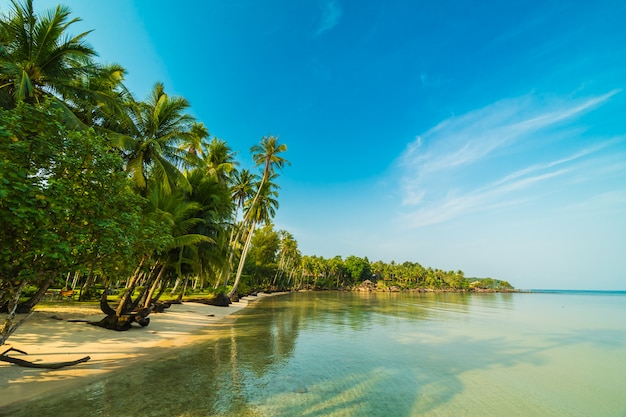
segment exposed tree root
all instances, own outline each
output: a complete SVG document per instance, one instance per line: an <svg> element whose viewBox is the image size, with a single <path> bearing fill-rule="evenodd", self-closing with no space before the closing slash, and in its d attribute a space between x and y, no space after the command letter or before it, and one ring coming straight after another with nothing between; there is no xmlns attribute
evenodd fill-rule
<svg viewBox="0 0 626 417"><path fill-rule="evenodd" d="M29 361L17 358L7 355L7 353L11 351L15 351L26 355L27 353L18 349L14 348L10 348L1 354L0 355L0 361L11 363L19 366L31 368L50 369L57 369L69 366L72 366L81 363L86 362L91 359L90 356L87 356L77 360L64 362L44 363L36 363Z"/></svg>

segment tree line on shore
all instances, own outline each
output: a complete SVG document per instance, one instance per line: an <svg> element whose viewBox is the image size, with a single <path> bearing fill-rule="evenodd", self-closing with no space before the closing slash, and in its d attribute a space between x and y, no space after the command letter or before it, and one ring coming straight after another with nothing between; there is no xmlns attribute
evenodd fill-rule
<svg viewBox="0 0 626 417"><path fill-rule="evenodd" d="M64 5L40 14L34 11L32 0L12 1L6 9L0 9L0 220L3 224L0 239L0 310L10 314L0 331L3 336L12 331L15 312L27 312L43 299L50 288L77 288L84 299L95 294L94 288L120 288L119 316L130 306L147 308L167 290L181 295L191 289L208 289L231 297L263 289L279 290L348 288L368 278L404 287L469 288L469 281L458 272L446 272L411 264L386 264L352 256L345 259L302 256L293 237L288 231L274 230L272 220L278 207L279 174L289 163L283 156L288 148L274 136L265 136L249 150L258 172L239 168L236 153L226 141L210 135L208 129L190 113L190 104L185 98L168 95L164 85L158 81L144 101L137 98L124 85L125 68L117 64L102 65L96 61L97 53L87 42L88 31L73 36L69 31L77 20Z"/></svg>
<svg viewBox="0 0 626 417"><path fill-rule="evenodd" d="M370 289L383 291L421 289L463 291L505 291L514 289L508 282L499 279L466 277L462 270L450 271L424 266L416 262L407 261L402 263L378 261L371 261L366 257L351 255L344 258L337 256L330 258L319 256L302 255L297 248L297 243L288 231L275 231L271 223L262 228L253 236L252 248L244 270L247 277L246 284L248 290L290 291L295 290L349 290L362 289L364 283L371 283Z"/></svg>

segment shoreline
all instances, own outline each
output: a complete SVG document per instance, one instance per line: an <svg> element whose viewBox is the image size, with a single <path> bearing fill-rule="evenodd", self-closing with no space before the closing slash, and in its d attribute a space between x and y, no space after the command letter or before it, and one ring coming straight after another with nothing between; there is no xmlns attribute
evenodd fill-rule
<svg viewBox="0 0 626 417"><path fill-rule="evenodd" d="M150 325L144 328L134 327L124 332L117 332L84 323L70 322L66 320L100 320L104 315L98 307L74 305L73 304L36 307L33 316L20 327L0 349L3 351L11 347L25 351L28 355L11 352L13 356L36 362L59 362L75 360L89 355L91 359L87 362L59 369L45 369L27 368L0 361L0 408L8 407L78 385L92 382L140 362L152 360L180 348L216 337L218 332L211 332L236 319L235 314L261 299L278 294L260 294L254 297L245 297L227 307L221 307L189 302L179 305L174 304L163 313L152 313Z"/></svg>

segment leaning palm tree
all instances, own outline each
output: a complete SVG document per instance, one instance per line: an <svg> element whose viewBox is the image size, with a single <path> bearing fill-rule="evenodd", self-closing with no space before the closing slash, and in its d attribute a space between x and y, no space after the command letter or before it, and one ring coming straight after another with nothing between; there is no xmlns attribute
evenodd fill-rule
<svg viewBox="0 0 626 417"><path fill-rule="evenodd" d="M243 247L238 267L232 288L227 297L232 297L236 292L239 283L255 229L258 224L263 223L267 224L273 218L278 207L278 202L276 198L279 193L271 188L278 188L275 184L270 181L258 184L263 187L256 195L257 199L252 201L248 207L245 218L248 218L249 224L246 240Z"/></svg>
<svg viewBox="0 0 626 417"><path fill-rule="evenodd" d="M192 232L209 236L214 242L201 244L198 248L199 270L199 275L203 281L210 272L216 272L221 270L228 256L228 236L230 229L230 217L233 211L233 202L230 195L230 190L227 184L223 184L215 177L205 175L205 168L197 168L185 174L192 186L192 192L187 198L199 204L201 208L195 216L202 218L204 222L195 226Z"/></svg>
<svg viewBox="0 0 626 417"><path fill-rule="evenodd" d="M193 254L199 244L213 242L212 238L199 233L194 233L194 227L205 222L197 214L201 208L201 204L189 200L186 194L178 190L172 193L164 191L159 183L150 184L147 195L146 216L151 217L160 228L167 231L169 238L165 244L162 253L158 254L152 253L145 254L142 258L136 272L129 280L126 291L121 299L116 312L118 316L122 315L138 282L140 276L139 272L152 257L154 261L150 269L154 271L169 267L175 270L179 279L182 275L181 270L183 264L190 263L189 257L185 257L185 250L189 248ZM152 285L160 278L159 274L153 274L146 283L146 287Z"/></svg>
<svg viewBox="0 0 626 417"><path fill-rule="evenodd" d="M284 166L291 164L279 154L287 151L287 145L278 143L278 137L270 136L267 137L263 137L259 145L254 145L251 149L252 157L257 167L259 166L263 166L263 173L260 185L251 206L255 205L263 188L265 183L274 175L276 170L282 170Z"/></svg>
<svg viewBox="0 0 626 417"><path fill-rule="evenodd" d="M228 260L223 266L220 278L216 283L215 287L216 289L223 280L225 286L227 286L231 270L237 243L239 241L244 230L243 221L237 228L237 219L239 215L239 211L249 199L255 195L254 184L259 182L259 177L248 170L244 169L240 171L235 171L232 177L231 193L233 202L235 206L233 211L232 220L228 245Z"/></svg>
<svg viewBox="0 0 626 417"><path fill-rule="evenodd" d="M242 223L242 228L249 227L248 238L244 246L242 254L239 260L238 271L233 289L229 293L229 297L234 295L245 261L247 251L246 246L249 246L249 241L257 222L254 217L260 208L257 206L260 197L263 192L270 193L269 186L266 190L266 183L276 176L275 170L281 170L285 165L289 165L288 161L280 155L287 150L287 145L278 143L278 138L273 136L267 136L262 138L260 144L256 145L251 148L252 156L257 166L263 166L263 174L256 193L245 214Z"/></svg>

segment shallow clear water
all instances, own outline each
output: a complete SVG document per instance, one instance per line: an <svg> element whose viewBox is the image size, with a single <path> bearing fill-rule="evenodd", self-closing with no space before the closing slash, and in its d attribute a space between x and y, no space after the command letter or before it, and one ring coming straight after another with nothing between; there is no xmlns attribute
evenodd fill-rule
<svg viewBox="0 0 626 417"><path fill-rule="evenodd" d="M297 293L263 299L253 308L244 310L235 323L223 327L217 340L182 350L172 351L172 355L138 366L59 397L38 400L9 412L13 416L213 416L509 416L626 417L626 295L618 294L553 293L549 294L427 294Z"/></svg>

